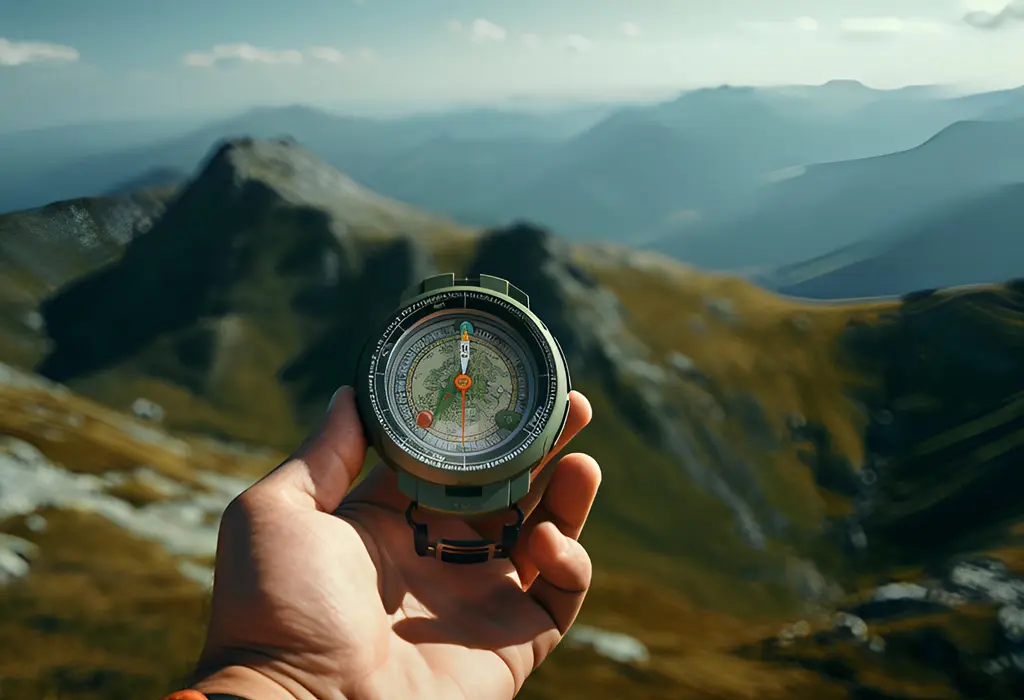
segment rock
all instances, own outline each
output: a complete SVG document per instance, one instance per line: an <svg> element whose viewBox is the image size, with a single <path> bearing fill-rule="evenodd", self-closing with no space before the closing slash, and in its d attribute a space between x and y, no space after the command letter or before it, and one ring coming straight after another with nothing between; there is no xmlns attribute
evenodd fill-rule
<svg viewBox="0 0 1024 700"><path fill-rule="evenodd" d="M650 657L649 651L643 643L630 636L585 625L575 624L569 630L566 636L566 641L572 645L592 647L597 654L614 661L627 664L643 664L649 661Z"/></svg>
<svg viewBox="0 0 1024 700"><path fill-rule="evenodd" d="M841 639L850 639L859 643L867 642L868 638L868 634L869 630L866 622L858 616L847 613L837 613L832 620L836 631Z"/></svg>
<svg viewBox="0 0 1024 700"><path fill-rule="evenodd" d="M19 515L27 516L42 508L73 509L102 516L135 535L158 543L173 554L196 557L214 556L216 549L218 520L225 507L247 482L209 476L209 483L220 487L204 493L186 494L180 499L160 502L137 508L105 492L110 480L94 475L72 473L51 463L35 448L27 443L8 438L0 441L0 520Z"/></svg>
<svg viewBox="0 0 1024 700"><path fill-rule="evenodd" d="M918 583L906 582L895 582L881 586L875 590L870 599L854 607L852 613L863 619L870 621L928 614L947 609L957 602L943 591L927 587Z"/></svg>
<svg viewBox="0 0 1024 700"><path fill-rule="evenodd" d="M696 366L694 360L688 356L676 351L672 351L666 357L666 362L671 369L683 375L688 375L696 372Z"/></svg>
<svg viewBox="0 0 1024 700"><path fill-rule="evenodd" d="M857 551L861 551L867 548L868 544L867 536L862 526L856 522L852 522L848 524L847 533L849 543L852 548Z"/></svg>
<svg viewBox="0 0 1024 700"><path fill-rule="evenodd" d="M27 328L35 332L39 332L45 330L45 321L42 315L38 312L34 310L29 310L23 317L23 322Z"/></svg>
<svg viewBox="0 0 1024 700"><path fill-rule="evenodd" d="M704 305L711 315L723 322L733 324L739 321L739 317L736 314L733 300L726 298L712 298L704 300Z"/></svg>
<svg viewBox="0 0 1024 700"><path fill-rule="evenodd" d="M1024 608L1016 605L1007 605L1000 608L997 614L997 625L1004 640L1013 646L1024 645Z"/></svg>
<svg viewBox="0 0 1024 700"><path fill-rule="evenodd" d="M6 585L26 577L30 571L30 563L38 554L38 549L35 544L28 541L8 534L0 533L0 586Z"/></svg>
<svg viewBox="0 0 1024 700"><path fill-rule="evenodd" d="M950 591L968 601L1014 606L1024 606L1024 582L1014 577L1002 562L992 559L980 558L974 560L962 562L954 566L948 575L945 586Z"/></svg>
<svg viewBox="0 0 1024 700"><path fill-rule="evenodd" d="M140 397L135 400L132 404L131 409L132 414L139 418L157 423L162 423L164 419L165 413L163 407L147 399Z"/></svg>
<svg viewBox="0 0 1024 700"><path fill-rule="evenodd" d="M37 533L45 531L48 526L47 520L41 515L34 513L25 518L25 525L29 530L29 531Z"/></svg>

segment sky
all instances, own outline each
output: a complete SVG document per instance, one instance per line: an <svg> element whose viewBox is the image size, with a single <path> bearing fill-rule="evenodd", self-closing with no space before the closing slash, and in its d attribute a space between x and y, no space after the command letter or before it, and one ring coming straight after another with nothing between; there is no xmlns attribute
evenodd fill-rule
<svg viewBox="0 0 1024 700"><path fill-rule="evenodd" d="M1024 84L1024 0L831 0L287 0L8 0L0 3L0 130L100 120L175 118L229 113L257 105L304 104L353 112L409 111L459 104L489 104L512 100L611 100L634 99L710 85L817 84L833 79L854 79L879 88L941 83L978 90Z"/></svg>

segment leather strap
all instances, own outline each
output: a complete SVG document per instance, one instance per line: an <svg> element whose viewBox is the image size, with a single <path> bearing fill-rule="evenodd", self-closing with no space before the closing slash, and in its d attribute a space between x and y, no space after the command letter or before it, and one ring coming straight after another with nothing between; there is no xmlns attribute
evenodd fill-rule
<svg viewBox="0 0 1024 700"><path fill-rule="evenodd" d="M489 540L454 540L441 538L432 542L429 536L428 525L414 521L413 514L418 508L417 503L411 503L406 512L407 522L413 530L415 550L419 556L437 558L444 562L458 564L474 564L487 562L493 559L508 558L515 547L525 516L519 505L513 504L510 508L516 515L516 522L503 526L500 541L496 542Z"/></svg>

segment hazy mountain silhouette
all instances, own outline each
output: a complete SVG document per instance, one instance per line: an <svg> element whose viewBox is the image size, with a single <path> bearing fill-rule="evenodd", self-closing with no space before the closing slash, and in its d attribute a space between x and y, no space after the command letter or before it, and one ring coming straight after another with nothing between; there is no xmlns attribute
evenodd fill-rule
<svg viewBox="0 0 1024 700"><path fill-rule="evenodd" d="M894 233L962 197L983 193L999 186L1024 181L1024 119L1001 122L957 122L917 148L880 157L822 164L795 171L795 176L764 188L762 204L748 215L686 235L664 237L652 246L700 266L730 269L748 268L763 269L799 262L865 240Z"/></svg>
<svg viewBox="0 0 1024 700"><path fill-rule="evenodd" d="M791 184L765 186L787 169L808 164L869 157L911 148L958 120L1011 114L1020 92L1005 91L950 98L940 88L925 86L876 91L855 81L837 80L821 85L759 88L726 86L689 91L662 103L642 106L586 105L543 113L497 109L471 109L379 119L338 115L302 106L259 108L182 133L144 139L141 130L127 142L110 129L92 140L89 151L64 145L73 129L37 160L32 153L46 151L40 137L30 136L0 164L0 211L36 206L55 200L115 191L158 168L192 173L214 143L243 136L262 138L291 137L361 183L389 196L466 221L492 225L526 216L571 235L634 242L673 238L680 221L704 230L763 207L785 206ZM850 242L840 238L774 262L794 262ZM817 196L831 196L828 185Z"/></svg>
<svg viewBox="0 0 1024 700"><path fill-rule="evenodd" d="M807 262L780 270L774 278L775 286L784 293L802 297L826 299L867 297L881 295L900 295L919 290L951 286L996 282L1024 276L1024 183L999 188L992 192L960 202L883 238L854 245Z"/></svg>
<svg viewBox="0 0 1024 700"><path fill-rule="evenodd" d="M38 137L25 133L19 151L7 150L5 136L0 135L0 151L6 156L0 170L0 211L32 207L61 199L98 194L160 166L191 173L201 163L212 144L234 137L273 138L289 135L321 155L328 162L360 179L395 160L400 154L441 136L464 139L497 139L519 137L547 139L570 135L598 121L610 108L599 104L539 114L488 109L464 110L387 119L338 115L303 106L258 108L187 131L157 130L157 125L147 127L155 132L151 137L115 140L116 130L104 125L84 125L79 128L86 143L92 139L93 147L84 151L69 148L62 152L60 144L70 141L75 127L64 128L62 142L50 150L44 132ZM38 153L54 152L54 158L37 163ZM94 131L105 138L92 138Z"/></svg>

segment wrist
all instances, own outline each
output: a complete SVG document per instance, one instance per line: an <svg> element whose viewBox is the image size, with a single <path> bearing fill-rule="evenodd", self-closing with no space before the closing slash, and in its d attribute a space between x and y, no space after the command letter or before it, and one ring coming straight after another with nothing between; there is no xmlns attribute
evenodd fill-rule
<svg viewBox="0 0 1024 700"><path fill-rule="evenodd" d="M278 678L272 671L257 670L246 666L226 666L201 675L191 684L192 688L208 696L220 694L239 697L245 700L317 700L314 696L287 677Z"/></svg>

